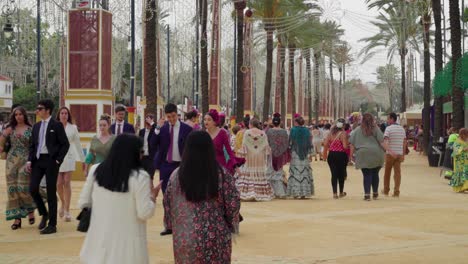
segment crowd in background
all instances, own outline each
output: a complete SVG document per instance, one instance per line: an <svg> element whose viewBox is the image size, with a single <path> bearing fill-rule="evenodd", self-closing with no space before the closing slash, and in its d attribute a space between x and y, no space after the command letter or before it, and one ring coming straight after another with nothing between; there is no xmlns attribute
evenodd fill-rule
<svg viewBox="0 0 468 264"><path fill-rule="evenodd" d="M284 128L285 120L276 112L270 120L263 122L246 114L242 121L232 126L226 122L226 116L214 109L202 115L196 110L189 112L182 121L176 105L170 103L165 106L165 116L157 121L152 114L146 114L143 128L139 129L125 121L126 108L120 105L115 108L113 124L109 115L103 115L98 119L99 131L91 140L89 148L83 153L77 126L73 124L72 114L66 106L59 109L56 116L52 117L54 106L51 100L40 100L36 112L42 121L33 125L29 123L25 109L17 105L13 106L10 120L2 128L0 139L0 151L6 163L7 196L6 219L12 221L11 230L22 228L22 219L27 218L30 225L35 224L35 208L42 217L38 227L42 235L57 233L57 216L64 221L71 221L70 205L71 197L71 176L77 169L76 162L83 162L86 181L79 199L79 208L92 210L90 225L80 256L84 263L147 263L146 220L153 216L159 189L163 191L164 229L160 235L173 235L174 259L180 264L188 261L229 263L231 258L231 237L239 232L239 223L244 219L240 213L241 201L269 201L275 199L305 199L314 195L315 186L312 171L313 160L327 162L330 170L331 198L342 199L348 195L345 189L348 166L353 165L362 172L364 201L378 200L380 194L399 197L402 174L401 165L409 152L408 137L414 138L414 150L421 151L423 126L416 126L413 132L397 123L399 117L394 113L389 114L387 122L379 122L369 113L348 120L341 118L333 122L322 122L307 126L301 114L294 114L292 128ZM468 130L451 128L444 162L445 174L455 192L468 191ZM384 169L383 186L379 194L380 169ZM44 177L46 181L45 193L39 186ZM159 182L154 182L155 171L159 171ZM394 182L390 189L392 174Z"/></svg>

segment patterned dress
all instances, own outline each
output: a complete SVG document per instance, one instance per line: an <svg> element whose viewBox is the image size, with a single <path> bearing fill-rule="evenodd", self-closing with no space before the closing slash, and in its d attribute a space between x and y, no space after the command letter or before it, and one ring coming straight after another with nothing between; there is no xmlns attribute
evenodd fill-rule
<svg viewBox="0 0 468 264"><path fill-rule="evenodd" d="M290 144L292 152L292 157L290 166L287 191L288 195L295 197L308 197L314 195L314 186L310 162L307 156L309 153L311 148L310 133L308 129L304 127L292 127L290 135Z"/></svg>
<svg viewBox="0 0 468 264"><path fill-rule="evenodd" d="M19 134L18 135L14 129L10 136L11 148L7 155L6 164L6 174L8 198L6 209L6 220L10 220L24 218L36 208L32 198L29 193L30 175L26 170L26 165L29 152L29 146L32 133L32 128L27 128L23 135Z"/></svg>
<svg viewBox="0 0 468 264"><path fill-rule="evenodd" d="M286 187L284 182L285 174L283 166L290 161L289 142L288 143L289 138L286 130L282 129L270 129L267 131L268 141L272 151L269 161L267 173L267 177L273 189L274 193L276 197L286 197Z"/></svg>
<svg viewBox="0 0 468 264"><path fill-rule="evenodd" d="M180 187L177 168L173 173L169 181L163 201L165 213L164 222L167 228L173 230L173 248L175 263L212 264L222 264L231 262L231 255L232 249L231 234L238 232L240 202L239 195L234 183L234 179L230 174L220 175L219 181L218 198L195 203L187 201L185 196Z"/></svg>
<svg viewBox="0 0 468 264"><path fill-rule="evenodd" d="M454 169L453 174L451 178L450 184L455 192L463 192L468 191L468 152L463 149L468 148L468 142L464 141L459 137L454 143L452 156L454 160Z"/></svg>
<svg viewBox="0 0 468 264"><path fill-rule="evenodd" d="M267 161L267 155L269 154L270 150L266 134L262 131L258 134L254 133L251 129L244 132L243 147L243 151L246 157L246 163L240 170L236 183L238 189L242 200L268 201L273 199L274 194L271 186L267 179L266 173L268 164Z"/></svg>

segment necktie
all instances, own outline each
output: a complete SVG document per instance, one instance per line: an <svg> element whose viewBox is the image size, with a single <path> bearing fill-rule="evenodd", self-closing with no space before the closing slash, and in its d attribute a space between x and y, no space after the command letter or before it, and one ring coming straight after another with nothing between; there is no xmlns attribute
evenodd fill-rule
<svg viewBox="0 0 468 264"><path fill-rule="evenodd" d="M42 121L41 124L39 138L39 143L36 154L37 159L39 159L40 155L44 142L44 136L46 128L46 122L44 121Z"/></svg>
<svg viewBox="0 0 468 264"><path fill-rule="evenodd" d="M120 135L122 133L121 130L121 124L117 124L117 135Z"/></svg>
<svg viewBox="0 0 468 264"><path fill-rule="evenodd" d="M167 161L170 163L172 163L173 159L173 148L174 132L174 127L175 126L171 125L170 130L170 143L168 153Z"/></svg>

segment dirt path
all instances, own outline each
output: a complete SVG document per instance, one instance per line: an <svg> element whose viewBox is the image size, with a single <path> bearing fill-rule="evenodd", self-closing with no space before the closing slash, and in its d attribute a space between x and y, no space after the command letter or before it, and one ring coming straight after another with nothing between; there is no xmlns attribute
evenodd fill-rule
<svg viewBox="0 0 468 264"><path fill-rule="evenodd" d="M439 170L428 167L424 158L412 153L403 166L403 178L400 198L382 197L379 201L363 202L362 176L360 172L348 166L348 179L345 189L349 197L333 201L328 166L323 162L312 162L316 194L312 200L278 200L263 203L247 202L242 204L242 213L246 220L241 225L241 234L235 238L233 249L233 263L240 263L368 263L468 263L468 194L457 194L452 192L446 181L439 177ZM78 256L84 235L75 231L77 222L66 223L60 220L58 226L58 233L50 236L39 236L36 226L32 227L24 223L22 230L10 231L11 222L7 223L4 219L6 196L4 166L3 160L0 164L0 210L2 214L0 222L0 263L79 263ZM159 200L156 215L148 224L148 237L151 263L173 263L171 237L160 237L159 233L162 229L162 215L161 200ZM73 215L77 216L76 200L82 187L82 182L73 182ZM384 172L380 172L381 180Z"/></svg>

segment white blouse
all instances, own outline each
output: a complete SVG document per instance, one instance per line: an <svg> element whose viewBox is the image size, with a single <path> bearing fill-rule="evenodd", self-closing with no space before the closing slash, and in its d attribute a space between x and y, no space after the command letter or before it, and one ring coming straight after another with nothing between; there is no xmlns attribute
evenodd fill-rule
<svg viewBox="0 0 468 264"><path fill-rule="evenodd" d="M124 193L111 191L99 186L95 180L94 172L99 164L91 166L87 179L80 196L79 201L79 208L92 207L92 212L90 225L80 253L80 258L83 263L115 264L140 263L149 263L147 248L146 221L153 216L155 209L155 204L151 199L150 177L145 171L141 170L139 172L133 171L129 179L129 191Z"/></svg>

